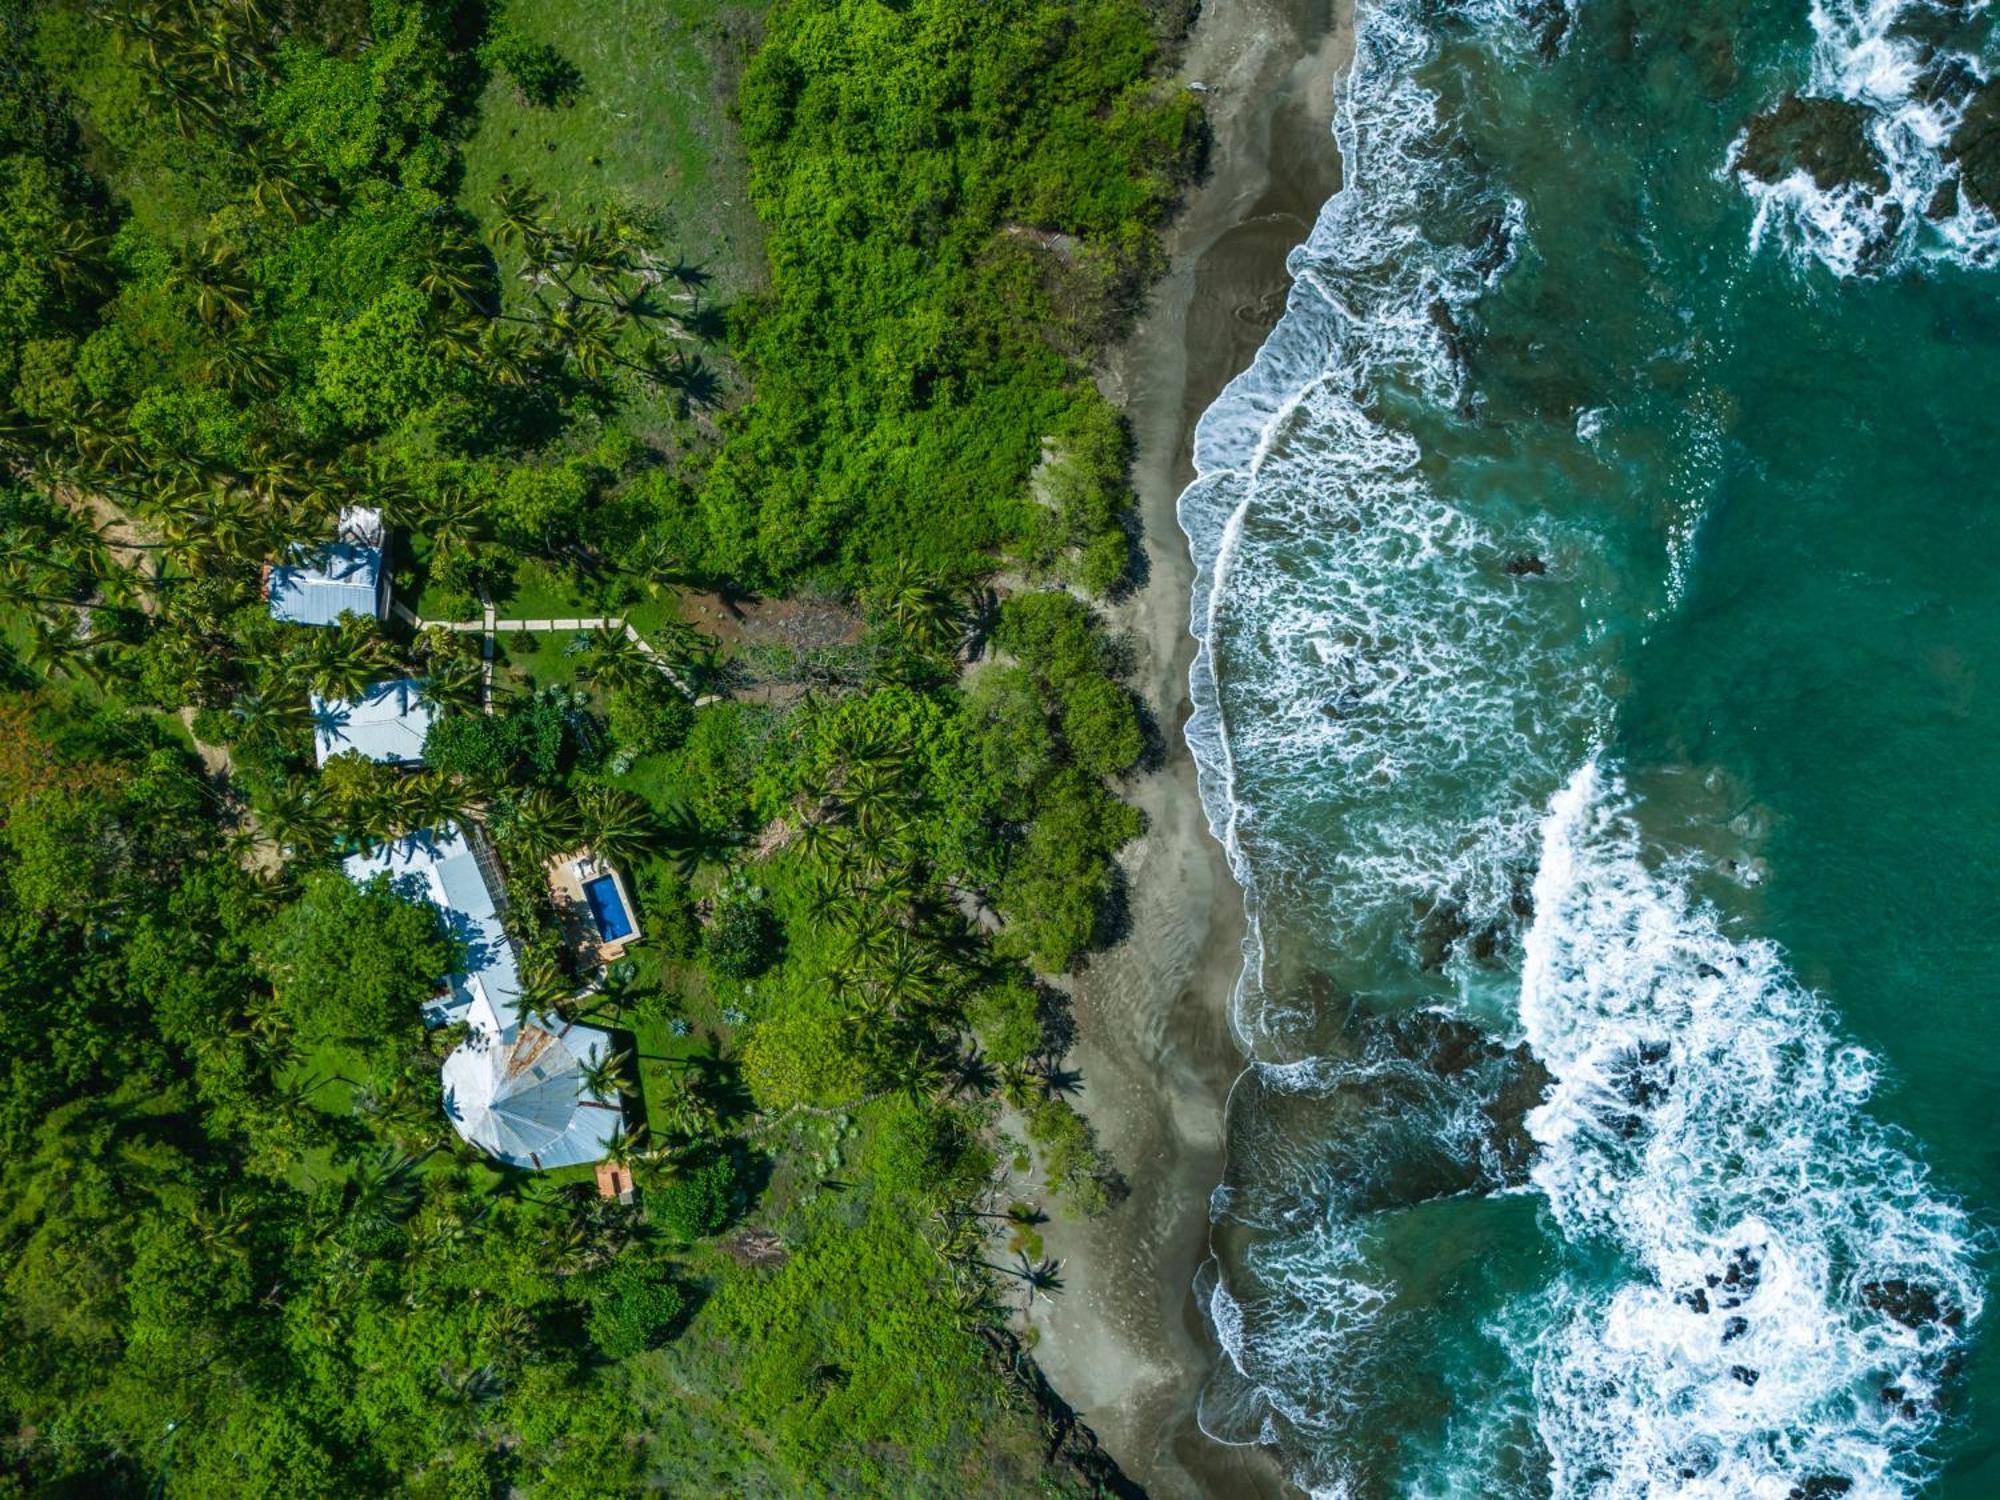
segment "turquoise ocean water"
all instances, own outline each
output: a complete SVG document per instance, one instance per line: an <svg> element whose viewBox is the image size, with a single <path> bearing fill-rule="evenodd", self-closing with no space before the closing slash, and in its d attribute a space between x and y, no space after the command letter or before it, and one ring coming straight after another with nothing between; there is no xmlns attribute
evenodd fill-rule
<svg viewBox="0 0 2000 1500"><path fill-rule="evenodd" d="M1256 361L1203 418L1181 514L1198 562L1194 743L1211 821L1230 849L1255 917L1236 1021L1256 1060L1232 1094L1227 1174L1213 1201L1215 1255L1197 1287L1225 1351L1202 1399L1203 1426L1224 1441L1270 1443L1303 1486L1326 1496L2000 1496L2000 1356L1986 1302L2000 1192L2000 224L1981 202L2000 132L2000 44L1980 3L1836 0L1361 0L1357 57L1335 129L1346 181L1295 258L1289 310Z"/></svg>

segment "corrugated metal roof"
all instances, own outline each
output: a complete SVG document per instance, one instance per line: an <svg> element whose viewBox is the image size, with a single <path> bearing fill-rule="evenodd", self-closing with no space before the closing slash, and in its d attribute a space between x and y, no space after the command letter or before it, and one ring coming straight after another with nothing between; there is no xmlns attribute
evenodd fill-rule
<svg viewBox="0 0 2000 1500"><path fill-rule="evenodd" d="M420 878L430 901L445 912L454 937L466 946L465 971L450 977L453 998L425 1016L433 1024L462 1020L482 1030L498 1033L515 1026L521 989L514 952L501 924L497 895L488 888L470 844L456 826L446 824L392 842L374 851L350 856L342 865L349 878L361 884L379 873Z"/></svg>
<svg viewBox="0 0 2000 1500"><path fill-rule="evenodd" d="M406 679L376 684L355 700L324 699L315 694L310 697L317 760L322 766L333 755L355 751L376 762L414 762L420 760L424 743L434 718L434 708L423 698L421 683Z"/></svg>
<svg viewBox="0 0 2000 1500"><path fill-rule="evenodd" d="M583 1070L610 1055L610 1038L601 1030L575 1025L558 1032L527 1022L501 1038L476 1034L447 1056L442 1069L446 1115L466 1141L515 1166L542 1170L600 1160L622 1119L622 1111L593 1099L584 1085Z"/></svg>
<svg viewBox="0 0 2000 1500"><path fill-rule="evenodd" d="M321 626L337 624L344 613L379 618L382 611L380 587L383 561L382 550L353 543L334 543L319 547L295 546L292 555L295 561L272 566L267 590L271 616L292 623Z"/></svg>
<svg viewBox="0 0 2000 1500"><path fill-rule="evenodd" d="M383 579L385 529L382 512L377 508L353 507L341 510L335 540L323 544L297 543L290 550L290 560L271 567L266 595L272 616L295 624L337 625L343 613L380 618L387 612Z"/></svg>

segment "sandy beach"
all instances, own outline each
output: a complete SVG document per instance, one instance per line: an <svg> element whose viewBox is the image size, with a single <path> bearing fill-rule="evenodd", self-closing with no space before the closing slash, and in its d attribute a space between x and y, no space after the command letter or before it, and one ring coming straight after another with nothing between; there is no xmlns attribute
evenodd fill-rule
<svg viewBox="0 0 2000 1500"><path fill-rule="evenodd" d="M1152 709L1165 742L1166 763L1128 789L1148 818L1148 833L1125 854L1131 925L1128 940L1090 965L1073 990L1080 1041L1070 1059L1085 1081L1080 1103L1131 1185L1130 1197L1095 1222L1050 1224L1045 1244L1063 1263L1066 1294L1034 1309L1038 1364L1130 1476L1157 1500L1294 1493L1258 1450L1224 1448L1199 1432L1194 1404L1217 1352L1190 1289L1208 1247L1207 1196L1221 1176L1224 1102L1243 1061L1228 1021L1229 996L1242 962L1243 902L1220 849L1208 833L1182 728L1188 714L1190 559L1173 507L1190 477L1193 424L1226 382L1247 365L1282 310L1288 282L1283 264L1337 184L1339 163L1329 132L1335 86L1351 52L1351 0L1212 0L1196 24L1179 77L1205 86L1214 140L1209 170L1168 233L1170 265L1134 335L1107 361L1102 384L1129 414L1137 441L1135 470L1148 568L1143 587L1109 613L1134 650L1135 684Z"/></svg>

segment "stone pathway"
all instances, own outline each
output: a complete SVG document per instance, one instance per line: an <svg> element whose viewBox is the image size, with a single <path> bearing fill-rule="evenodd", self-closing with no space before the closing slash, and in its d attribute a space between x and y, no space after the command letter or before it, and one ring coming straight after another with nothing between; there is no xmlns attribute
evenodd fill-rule
<svg viewBox="0 0 2000 1500"><path fill-rule="evenodd" d="M492 713L492 683L498 632L580 633L605 628L620 629L640 650L655 658L659 670L683 693L692 693L687 684L637 629L620 617L498 619L492 602L482 595L483 616L477 621L440 621L423 619L399 601L392 601L392 612L416 629L440 628L457 633L479 633L482 637L482 698L486 713ZM719 701L719 695L710 694L694 698L696 708Z"/></svg>

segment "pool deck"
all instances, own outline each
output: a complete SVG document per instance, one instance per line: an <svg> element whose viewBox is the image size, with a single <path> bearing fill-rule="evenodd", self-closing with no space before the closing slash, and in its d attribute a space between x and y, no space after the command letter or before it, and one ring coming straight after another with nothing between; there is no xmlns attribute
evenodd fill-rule
<svg viewBox="0 0 2000 1500"><path fill-rule="evenodd" d="M550 893L567 936L579 957L590 964L607 965L623 956L626 950L641 938L636 909L624 880L615 867L583 848L547 861L545 868ZM633 931L615 941L603 939L583 889L585 882L604 876L610 877Z"/></svg>

